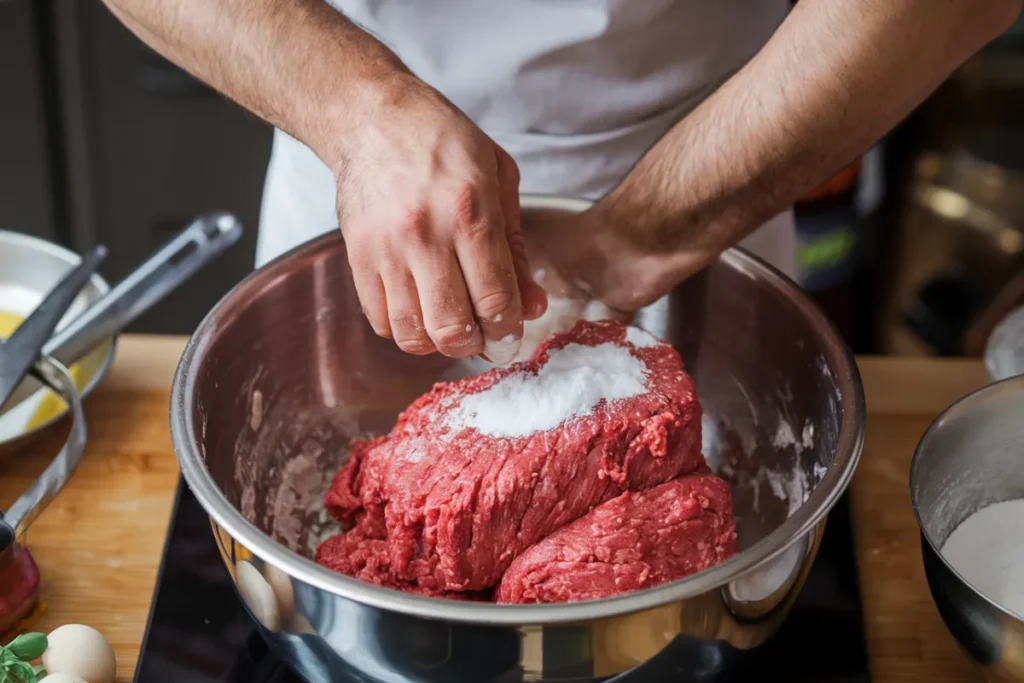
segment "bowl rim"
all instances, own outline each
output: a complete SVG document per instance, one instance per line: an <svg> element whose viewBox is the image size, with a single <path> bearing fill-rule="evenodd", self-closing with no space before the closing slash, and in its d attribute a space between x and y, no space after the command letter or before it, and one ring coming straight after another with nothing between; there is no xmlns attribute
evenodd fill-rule
<svg viewBox="0 0 1024 683"><path fill-rule="evenodd" d="M342 238L335 230L295 247L252 272L228 292L204 318L186 344L173 379L170 410L170 425L173 444L184 478L211 519L249 552L294 579L329 593L370 606L417 617L461 623L513 626L524 624L554 624L590 621L651 609L696 596L725 586L778 556L811 532L825 517L848 487L864 446L866 405L861 377L853 355L836 328L816 304L781 272L742 249L734 246L720 257L747 274L761 276L776 294L789 300L824 342L824 354L833 370L842 403L839 433L833 461L806 501L778 527L747 549L727 561L689 577L657 587L600 600L544 605L504 605L428 598L370 584L336 573L277 543L248 520L227 500L205 466L196 437L198 432L190 406L196 390L195 366L214 339L209 333L234 312L225 312L225 303L240 297L242 292L260 286L267 273L281 263L318 250L326 243ZM521 208L579 211L592 205L588 200L556 196L531 194L521 196Z"/></svg>
<svg viewBox="0 0 1024 683"><path fill-rule="evenodd" d="M4 229L0 229L0 241L29 248L56 258L62 261L72 268L82 260L80 255L58 244L37 236ZM83 400L90 395L108 373L115 358L118 335L112 335L97 348L108 347L103 359L96 370L78 393ZM24 443L57 422L67 417L68 411L66 407L48 419L32 428L7 439L0 439L0 449L6 449ZM97 300L109 293L111 288L107 280L98 273L94 273L88 282L97 290ZM46 390L41 387L32 396ZM0 458L5 453L0 450Z"/></svg>
<svg viewBox="0 0 1024 683"><path fill-rule="evenodd" d="M1024 375L1015 375L990 382L962 396L942 411L930 424L917 443L911 462L908 481L911 505L920 534L933 553L954 576L977 596L1008 617L1018 622L1024 623L1024 614L1018 614L1001 605L983 593L949 562L941 551L941 547L933 537L924 523L914 484L918 477L918 472L925 458L925 446L943 426L946 421L957 413L976 403L995 395L1009 391L1015 393L1024 392Z"/></svg>

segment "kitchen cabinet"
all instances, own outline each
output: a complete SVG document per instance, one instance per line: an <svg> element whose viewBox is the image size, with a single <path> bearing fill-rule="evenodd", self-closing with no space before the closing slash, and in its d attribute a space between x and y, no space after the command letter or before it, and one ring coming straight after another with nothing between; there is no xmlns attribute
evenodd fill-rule
<svg viewBox="0 0 1024 683"><path fill-rule="evenodd" d="M55 180L46 117L42 55L33 0L0 0L0 136L0 228L33 234L51 240L57 239L53 185Z"/></svg>
<svg viewBox="0 0 1024 683"><path fill-rule="evenodd" d="M62 134L68 180L68 199L71 240L78 251L103 242L111 251L102 271L110 280L119 280L195 216L211 210L229 210L240 217L246 230L243 240L134 324L132 331L189 334L217 300L252 269L262 185L273 131L265 124L206 87L151 51L118 21L99 0L58 0L52 7Z"/></svg>

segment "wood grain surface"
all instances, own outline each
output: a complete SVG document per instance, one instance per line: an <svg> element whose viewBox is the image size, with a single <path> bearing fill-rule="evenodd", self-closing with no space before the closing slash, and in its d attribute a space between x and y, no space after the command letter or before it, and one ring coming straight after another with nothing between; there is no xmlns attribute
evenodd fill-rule
<svg viewBox="0 0 1024 683"><path fill-rule="evenodd" d="M184 339L126 336L121 342L113 371L87 405L90 435L87 453L72 481L32 528L27 541L41 567L46 609L34 627L45 632L65 623L85 623L100 629L111 640L118 658L118 681L131 681L144 630L178 474L168 431L168 390ZM873 681L980 681L945 629L930 598L921 565L917 529L910 506L907 479L913 449L928 424L943 408L986 381L979 362L868 358L859 360L869 407L867 445L852 491L853 517ZM52 433L11 458L0 460L0 507L10 503L45 466L63 437Z"/></svg>
<svg viewBox="0 0 1024 683"><path fill-rule="evenodd" d="M929 416L871 414L864 456L851 489L852 516L873 681L928 681L933 683L983 680L946 629L930 596L921 559L918 530L911 507L908 482L910 463L914 448L931 421Z"/></svg>
<svg viewBox="0 0 1024 683"><path fill-rule="evenodd" d="M29 530L26 542L40 566L45 610L32 628L46 632L66 623L84 623L101 630L111 642L118 660L118 681L131 681L144 631L178 477L168 426L169 387L184 340L160 338L129 339L122 339L114 367L98 392L87 400L88 447L81 464L68 485ZM20 451L0 461L0 507L7 505L43 470L64 439L59 427Z"/></svg>

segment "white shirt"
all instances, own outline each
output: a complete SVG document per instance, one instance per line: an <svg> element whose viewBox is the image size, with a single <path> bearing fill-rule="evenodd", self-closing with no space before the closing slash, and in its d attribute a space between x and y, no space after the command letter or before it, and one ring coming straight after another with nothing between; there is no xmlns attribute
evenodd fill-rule
<svg viewBox="0 0 1024 683"><path fill-rule="evenodd" d="M518 162L522 192L597 199L615 186L658 139L760 49L786 15L789 0L331 0L347 17L389 46L415 74L448 97ZM265 188L257 253L257 266L337 225L334 178L328 168L303 144L277 130ZM796 241L791 211L787 211L754 233L743 245L795 279Z"/></svg>

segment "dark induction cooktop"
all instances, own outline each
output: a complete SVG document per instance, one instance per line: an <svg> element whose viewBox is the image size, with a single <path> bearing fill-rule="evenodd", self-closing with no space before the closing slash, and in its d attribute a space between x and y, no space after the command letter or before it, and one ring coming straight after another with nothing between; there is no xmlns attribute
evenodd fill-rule
<svg viewBox="0 0 1024 683"><path fill-rule="evenodd" d="M180 481L135 681L139 683L297 683L304 682L270 651L241 605L215 545L208 518L186 485ZM860 599L847 502L845 495L831 515L813 568L786 622L771 641L751 653L729 680L746 681L772 674L781 675L790 683L814 682L819 683L869 681ZM658 673L646 670L644 683L657 683ZM662 679L669 682L675 678L668 669Z"/></svg>

